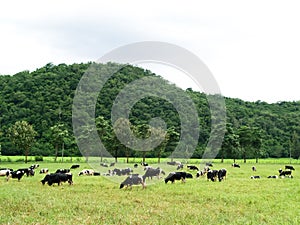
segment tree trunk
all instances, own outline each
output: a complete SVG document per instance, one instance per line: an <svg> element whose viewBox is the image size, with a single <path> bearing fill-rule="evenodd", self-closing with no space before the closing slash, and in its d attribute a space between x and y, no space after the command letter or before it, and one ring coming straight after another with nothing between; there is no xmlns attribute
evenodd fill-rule
<svg viewBox="0 0 300 225"><path fill-rule="evenodd" d="M159 149L158 156L158 164L160 164L161 152Z"/></svg>
<svg viewBox="0 0 300 225"><path fill-rule="evenodd" d="M116 164L118 160L117 159L118 155L117 157L118 151L117 147L115 150L115 162Z"/></svg>
<svg viewBox="0 0 300 225"><path fill-rule="evenodd" d="M57 161L58 153L58 144L56 144L55 147L55 163Z"/></svg>
<svg viewBox="0 0 300 225"><path fill-rule="evenodd" d="M256 157L256 163L258 163L258 157Z"/></svg>
<svg viewBox="0 0 300 225"><path fill-rule="evenodd" d="M25 149L25 163L29 162L28 161L28 155L29 153L28 149Z"/></svg>
<svg viewBox="0 0 300 225"><path fill-rule="evenodd" d="M143 153L143 158L142 162L145 163L145 156L146 152L144 150Z"/></svg>

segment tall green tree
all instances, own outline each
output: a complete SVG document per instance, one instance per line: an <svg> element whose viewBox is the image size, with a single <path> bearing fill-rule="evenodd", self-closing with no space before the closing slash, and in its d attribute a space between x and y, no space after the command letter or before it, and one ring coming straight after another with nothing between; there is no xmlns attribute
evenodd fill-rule
<svg viewBox="0 0 300 225"><path fill-rule="evenodd" d="M62 159L64 154L64 149L66 138L70 137L69 136L69 133L67 129L66 129L64 124L58 123L60 124L53 125L55 126L50 127L51 134L50 134L52 141L53 144L55 148L55 162L57 161L58 153L59 146L61 146L62 155Z"/></svg>
<svg viewBox="0 0 300 225"><path fill-rule="evenodd" d="M290 148L292 158L297 159L299 159L300 155L300 142L299 137L296 131L294 131L291 138L290 146L291 150Z"/></svg>
<svg viewBox="0 0 300 225"><path fill-rule="evenodd" d="M31 125L26 121L17 121L15 124L8 129L8 135L12 142L20 149L24 151L25 159L25 163L29 162L28 161L28 157L30 149L35 141L35 137L37 136L37 132L34 129L32 125Z"/></svg>
<svg viewBox="0 0 300 225"><path fill-rule="evenodd" d="M233 158L235 164L235 161L238 156L240 150L239 137L236 133L231 125L232 124L227 124L227 126L223 142L221 148L220 152L221 158L221 162L223 163L225 157Z"/></svg>

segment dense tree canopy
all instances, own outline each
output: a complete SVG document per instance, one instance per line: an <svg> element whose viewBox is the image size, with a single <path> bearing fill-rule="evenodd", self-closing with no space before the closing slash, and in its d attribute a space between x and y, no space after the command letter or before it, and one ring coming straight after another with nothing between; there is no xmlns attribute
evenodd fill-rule
<svg viewBox="0 0 300 225"><path fill-rule="evenodd" d="M129 65L125 65L118 70L113 70L120 65L110 63L97 65L101 71L115 72L105 83L99 93L94 115L98 134L106 149L115 157L126 156L167 157L173 152L179 142L182 130L180 116L176 107L162 95L165 91L172 99L180 99L178 88L164 80L150 71ZM57 145L62 143L61 137L50 131L58 124L64 124L64 129L69 135L64 147L66 156L80 155L73 133L72 122L72 107L75 91L82 76L93 63L68 65L64 64L56 65L50 63L32 72L24 71L11 76L7 75L0 75L0 134L0 140L2 155L12 155L23 154L24 149L17 148L8 137L9 129L18 121L26 121L33 126L37 133L36 140L29 154L38 155L57 155ZM300 116L300 102L281 102L270 104L261 101L249 102L225 97L226 107L226 131L221 149L216 157L225 158L290 157L299 158ZM147 137L149 131L164 134L162 128L149 126L151 119L159 117L166 123L166 140L154 150L145 152L130 150L117 139L111 120L111 110L115 100L122 89L132 82L145 77L155 77L160 79L160 83L171 86L171 90L162 88L162 92L152 96L144 97L134 104L129 115L129 120L117 121L121 123L129 123L134 134L143 138ZM197 109L200 132L197 146L192 157L201 157L205 150L211 133L211 117L210 106L205 94L188 89L184 91L192 100ZM78 139L85 140L89 134L91 128L83 121L79 121L86 130ZM158 85L154 82L147 84L147 90ZM83 104L92 104L88 98ZM184 148L188 148L189 143L183 143ZM191 132L195 127L190 127ZM87 77L84 79L94 79ZM76 115L80 120L80 115Z"/></svg>

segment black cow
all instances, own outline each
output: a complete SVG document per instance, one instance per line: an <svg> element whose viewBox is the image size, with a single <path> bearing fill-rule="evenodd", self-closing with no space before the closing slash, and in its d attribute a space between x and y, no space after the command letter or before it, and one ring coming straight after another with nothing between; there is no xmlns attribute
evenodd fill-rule
<svg viewBox="0 0 300 225"><path fill-rule="evenodd" d="M43 178L45 179L41 180L42 184L48 183L49 187L50 186L55 183L57 183L59 185L63 182L68 182L70 185L73 184L72 178L72 174L68 173L51 173L53 174L48 174Z"/></svg>
<svg viewBox="0 0 300 225"><path fill-rule="evenodd" d="M255 172L257 171L255 166L252 166L252 171Z"/></svg>
<svg viewBox="0 0 300 225"><path fill-rule="evenodd" d="M209 179L214 182L214 180L215 182L218 176L218 172L220 171L216 170L209 170L207 173L207 180L209 180Z"/></svg>
<svg viewBox="0 0 300 225"><path fill-rule="evenodd" d="M6 173L7 181L9 180L9 177L16 179L18 179L19 182L20 180L23 176L25 174L24 171L20 170L21 171L9 171L9 169Z"/></svg>
<svg viewBox="0 0 300 225"><path fill-rule="evenodd" d="M226 177L227 170L223 168L224 169L220 169L218 172L218 177L220 183L224 178L225 181Z"/></svg>
<svg viewBox="0 0 300 225"><path fill-rule="evenodd" d="M148 163L142 162L141 161L141 165L144 166L148 166Z"/></svg>
<svg viewBox="0 0 300 225"><path fill-rule="evenodd" d="M57 169L55 173L70 173L70 169Z"/></svg>
<svg viewBox="0 0 300 225"><path fill-rule="evenodd" d="M191 170L197 170L198 171L199 170L198 167L197 167L193 165L187 165L187 168Z"/></svg>
<svg viewBox="0 0 300 225"><path fill-rule="evenodd" d="M40 170L40 174L48 173L49 172L48 168L43 168Z"/></svg>
<svg viewBox="0 0 300 225"><path fill-rule="evenodd" d="M288 176L292 177L292 171L290 170L282 171L284 170L280 169L279 169L278 173L279 171L279 176L282 177Z"/></svg>
<svg viewBox="0 0 300 225"><path fill-rule="evenodd" d="M104 167L108 167L109 166L105 163L100 163L100 166Z"/></svg>
<svg viewBox="0 0 300 225"><path fill-rule="evenodd" d="M177 170L182 169L183 169L183 164L179 164L178 166L177 164Z"/></svg>
<svg viewBox="0 0 300 225"><path fill-rule="evenodd" d="M137 185L141 184L143 188L143 190L146 186L145 181L144 183L143 178L142 176L137 174L134 174L129 176L120 184L120 188L121 190L124 186L128 187L128 186L132 188L132 185Z"/></svg>
<svg viewBox="0 0 300 225"><path fill-rule="evenodd" d="M18 169L17 171L21 171L25 173L23 174L26 174L27 178L29 176L34 176L35 172L34 173L34 169L28 168L20 168L22 169Z"/></svg>
<svg viewBox="0 0 300 225"><path fill-rule="evenodd" d="M293 166L287 165L286 164L285 169L294 170L295 170Z"/></svg>
<svg viewBox="0 0 300 225"><path fill-rule="evenodd" d="M111 162L113 163L110 163L109 167L110 165L110 167L115 166L115 162Z"/></svg>
<svg viewBox="0 0 300 225"><path fill-rule="evenodd" d="M185 179L188 178L193 178L192 174L184 172L171 172L165 179L165 183L168 183L170 180L173 184L175 181L176 180L182 180L182 182L185 182Z"/></svg>
<svg viewBox="0 0 300 225"><path fill-rule="evenodd" d="M138 164L134 164L134 168L138 168Z"/></svg>
<svg viewBox="0 0 300 225"><path fill-rule="evenodd" d="M206 162L206 166L213 167L213 164L210 162Z"/></svg>
<svg viewBox="0 0 300 225"><path fill-rule="evenodd" d="M262 178L258 175L254 176L249 177L252 179L258 179Z"/></svg>
<svg viewBox="0 0 300 225"><path fill-rule="evenodd" d="M277 175L273 175L271 176L266 177L268 178L272 178L277 179L279 177Z"/></svg>
<svg viewBox="0 0 300 225"><path fill-rule="evenodd" d="M174 161L170 162L167 162L168 165L174 165L172 166L176 165L176 162Z"/></svg>
<svg viewBox="0 0 300 225"><path fill-rule="evenodd" d="M157 176L158 180L160 177L159 178L160 174L166 175L165 174L165 172L161 169L159 167L155 169L154 168L150 168L146 170L145 174L143 176L143 180L145 183L145 179L148 177L149 178L150 176L151 180L153 176Z"/></svg>
<svg viewBox="0 0 300 225"><path fill-rule="evenodd" d="M100 172L95 172L94 171L93 176L100 176L101 175Z"/></svg>
<svg viewBox="0 0 300 225"><path fill-rule="evenodd" d="M240 165L235 163L234 164L233 162L232 167L240 168Z"/></svg>
<svg viewBox="0 0 300 225"><path fill-rule="evenodd" d="M124 175L131 175L129 174L133 172L134 171L130 168L120 169L115 168L112 172L114 173L112 174L115 174L119 176Z"/></svg>
<svg viewBox="0 0 300 225"><path fill-rule="evenodd" d="M80 167L80 165L76 164L73 165L69 168L71 169L75 169Z"/></svg>

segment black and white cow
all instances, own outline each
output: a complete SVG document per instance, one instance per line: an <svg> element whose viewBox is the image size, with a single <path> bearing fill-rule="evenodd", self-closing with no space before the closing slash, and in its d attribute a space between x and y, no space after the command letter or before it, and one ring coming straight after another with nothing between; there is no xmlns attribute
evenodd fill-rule
<svg viewBox="0 0 300 225"><path fill-rule="evenodd" d="M70 185L73 184L72 178L72 174L68 173L51 173L53 174L48 174L43 178L45 179L41 180L42 184L48 183L49 186L56 183L59 185L63 182L68 182Z"/></svg>
<svg viewBox="0 0 300 225"><path fill-rule="evenodd" d="M271 175L266 178L269 178L278 179L278 176L276 175Z"/></svg>
<svg viewBox="0 0 300 225"><path fill-rule="evenodd" d="M33 164L28 168L33 170L39 167L39 164Z"/></svg>
<svg viewBox="0 0 300 225"><path fill-rule="evenodd" d="M214 180L215 182L218 176L218 172L220 171L216 170L209 170L207 173L207 180L210 180L214 182Z"/></svg>
<svg viewBox="0 0 300 225"><path fill-rule="evenodd" d="M278 173L279 171L279 175L280 177L284 177L288 176L292 178L292 171L291 170L287 170L283 171L284 170L280 169L279 169Z"/></svg>
<svg viewBox="0 0 300 225"><path fill-rule="evenodd" d="M25 175L26 173L27 178L29 176L34 176L35 172L34 169L28 168L22 168L20 169L16 170L18 171L22 171Z"/></svg>
<svg viewBox="0 0 300 225"><path fill-rule="evenodd" d="M19 182L20 180L23 176L25 174L24 171L20 170L21 171L7 171L6 173L7 181L8 181L10 177L16 179L18 179Z"/></svg>
<svg viewBox="0 0 300 225"><path fill-rule="evenodd" d="M133 174L129 176L120 184L120 189L122 189L125 185L127 189L127 187L131 187L132 189L132 185L137 185L141 184L144 190L145 187L146 189L146 185L144 181L143 182L143 177L141 175L137 174Z"/></svg>
<svg viewBox="0 0 300 225"><path fill-rule="evenodd" d="M262 178L258 175L254 175L256 176L252 176L249 178L254 179L258 179Z"/></svg>
<svg viewBox="0 0 300 225"><path fill-rule="evenodd" d="M236 163L234 163L233 162L232 167L240 168L240 165Z"/></svg>
<svg viewBox="0 0 300 225"><path fill-rule="evenodd" d="M70 173L70 169L57 169L55 173Z"/></svg>
<svg viewBox="0 0 300 225"><path fill-rule="evenodd" d="M205 165L209 167L213 167L213 164L210 162L206 162Z"/></svg>
<svg viewBox="0 0 300 225"><path fill-rule="evenodd" d="M176 180L182 180L182 182L185 182L185 179L188 178L193 178L192 174L184 172L171 172L165 179L165 183L167 184L170 180L173 184L175 181Z"/></svg>
<svg viewBox="0 0 300 225"><path fill-rule="evenodd" d="M47 168L43 168L41 169L40 170L40 174L44 174L49 172L49 169Z"/></svg>
<svg viewBox="0 0 300 225"><path fill-rule="evenodd" d="M108 167L108 164L104 163L100 163L100 166L104 167Z"/></svg>
<svg viewBox="0 0 300 225"><path fill-rule="evenodd" d="M70 169L75 169L80 167L80 165L79 164L75 164L71 166Z"/></svg>
<svg viewBox="0 0 300 225"><path fill-rule="evenodd" d="M134 171L130 168L128 168L120 169L116 168L112 171L113 173L114 174L115 174L119 176L125 175L129 175Z"/></svg>
<svg viewBox="0 0 300 225"><path fill-rule="evenodd" d="M227 170L224 168L220 169L218 172L218 177L220 183L221 181L226 179Z"/></svg>
<svg viewBox="0 0 300 225"><path fill-rule="evenodd" d="M290 170L295 170L293 166L289 165L286 165L285 167L286 171L287 169Z"/></svg>
<svg viewBox="0 0 300 225"><path fill-rule="evenodd" d="M147 177L153 179L151 178L155 176L159 179L161 174L165 175L165 173L162 169L158 167L159 168L151 168L147 169L144 175L143 174L143 179L144 183Z"/></svg>
<svg viewBox="0 0 300 225"><path fill-rule="evenodd" d="M254 172L258 171L257 170L255 166L252 166L252 171Z"/></svg>
<svg viewBox="0 0 300 225"><path fill-rule="evenodd" d="M0 176L7 176L7 172L10 172L8 173L13 172L13 170L8 168L1 168L0 171Z"/></svg>
<svg viewBox="0 0 300 225"><path fill-rule="evenodd" d="M187 168L190 170L197 170L198 171L199 170L197 166L191 165L187 165Z"/></svg>
<svg viewBox="0 0 300 225"><path fill-rule="evenodd" d="M205 175L205 174L210 170L208 166L206 166L201 170L197 171L196 177L198 178Z"/></svg>
<svg viewBox="0 0 300 225"><path fill-rule="evenodd" d="M94 175L95 171L92 169L85 169L81 171L78 173L78 176L85 175L90 176Z"/></svg>

